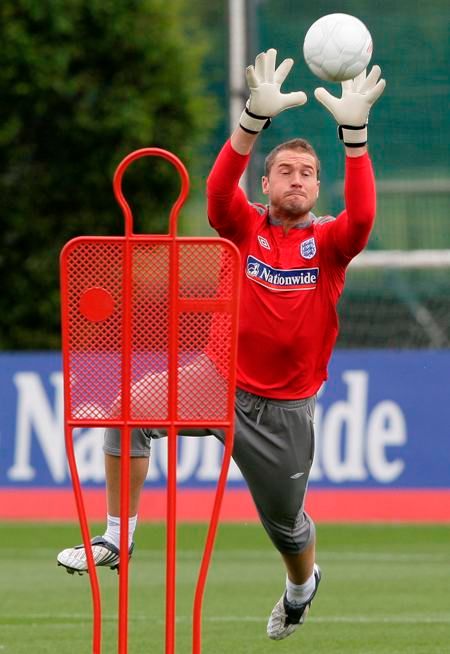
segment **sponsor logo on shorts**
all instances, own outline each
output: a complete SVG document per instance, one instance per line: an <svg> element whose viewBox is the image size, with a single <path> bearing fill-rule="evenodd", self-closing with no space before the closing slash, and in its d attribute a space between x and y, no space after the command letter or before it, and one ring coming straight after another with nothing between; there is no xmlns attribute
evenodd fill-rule
<svg viewBox="0 0 450 654"><path fill-rule="evenodd" d="M248 278L274 291L307 290L312 290L316 288L319 274L319 268L277 269L270 266L250 254L247 258L246 269L246 274Z"/></svg>

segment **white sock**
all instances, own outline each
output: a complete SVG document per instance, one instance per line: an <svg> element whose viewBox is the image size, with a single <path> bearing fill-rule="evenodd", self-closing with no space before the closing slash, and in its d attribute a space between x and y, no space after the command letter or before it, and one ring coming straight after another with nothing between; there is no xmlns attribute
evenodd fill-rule
<svg viewBox="0 0 450 654"><path fill-rule="evenodd" d="M108 514L107 517L107 528L104 534L103 533L103 538L118 548L120 547L120 517L112 516ZM136 515L129 518L128 531L128 547L130 547L133 540L134 533L136 528L137 520L137 515Z"/></svg>
<svg viewBox="0 0 450 654"><path fill-rule="evenodd" d="M315 587L315 577L313 573L307 581L301 585L297 585L290 581L288 577L286 579L286 593L287 599L290 604L296 605L300 605L305 603L310 597L314 591Z"/></svg>

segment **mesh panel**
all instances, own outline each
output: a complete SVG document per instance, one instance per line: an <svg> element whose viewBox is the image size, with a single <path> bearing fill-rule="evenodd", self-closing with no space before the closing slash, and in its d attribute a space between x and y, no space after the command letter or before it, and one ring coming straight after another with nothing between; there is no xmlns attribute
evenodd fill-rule
<svg viewBox="0 0 450 654"><path fill-rule="evenodd" d="M123 244L116 241L104 241L100 243L77 241L69 251L67 262L68 297L62 299L67 306L68 314L67 338L68 342L71 397L71 417L77 419L96 419L108 417L108 409L120 393L121 377L122 309L122 286ZM113 301L113 313L103 321L92 321L80 311L80 301L86 291L93 288L102 288L109 293Z"/></svg>
<svg viewBox="0 0 450 654"><path fill-rule="evenodd" d="M188 368L180 370L178 382L178 406L179 418L183 420L205 416L205 419L218 420L226 418L227 408L228 387L231 371L231 358L230 345L232 337L232 310L233 290L237 285L235 262L232 251L219 242L213 248L209 245L192 245L187 243L180 247L180 299L190 299L205 300L203 310L184 311L179 314L179 339L181 356L204 352L215 365L201 368L201 360L193 365L200 369L200 374L192 374Z"/></svg>
<svg viewBox="0 0 450 654"><path fill-rule="evenodd" d="M168 365L169 301L169 274L170 246L167 242L158 244L146 243L133 246L132 327L132 369L131 418L136 419L148 417L161 420L168 420L168 381L166 372Z"/></svg>
<svg viewBox="0 0 450 654"><path fill-rule="evenodd" d="M219 421L228 419L228 396L231 391L233 339L236 335L238 269L236 252L226 241L210 239L200 242L195 239L178 239L176 251L178 274L178 296L171 308L170 281L172 242L146 238L134 238L131 244L131 335L129 347L131 381L130 396L130 418L135 421L164 421L175 419L187 423L197 420ZM63 264L69 292L63 303L68 305L68 324L63 326L68 345L71 419L94 421L100 419L122 419L121 387L124 356L122 343L124 240L104 238L74 241ZM177 331L177 400L176 415L169 412L169 356L171 323Z"/></svg>

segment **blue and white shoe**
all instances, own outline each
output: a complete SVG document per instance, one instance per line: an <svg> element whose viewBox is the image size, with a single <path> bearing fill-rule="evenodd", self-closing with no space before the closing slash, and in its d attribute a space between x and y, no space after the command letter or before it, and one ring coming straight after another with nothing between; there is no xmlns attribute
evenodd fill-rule
<svg viewBox="0 0 450 654"><path fill-rule="evenodd" d="M285 638L292 634L299 626L303 625L309 611L312 601L315 596L322 576L319 566L315 564L314 567L315 587L313 592L306 602L300 605L292 605L287 600L285 592L273 609L267 625L267 634L270 639L275 640L280 640Z"/></svg>
<svg viewBox="0 0 450 654"><path fill-rule="evenodd" d="M98 536L91 539L92 551L94 560L96 567L108 567L113 570L118 570L120 555L119 549L115 545L105 540L102 536ZM85 548L83 544L70 548L68 548L60 552L57 557L57 564L64 567L70 575L76 572L81 575L88 570L87 558ZM129 552L129 557L131 557L134 547L134 543L132 543Z"/></svg>

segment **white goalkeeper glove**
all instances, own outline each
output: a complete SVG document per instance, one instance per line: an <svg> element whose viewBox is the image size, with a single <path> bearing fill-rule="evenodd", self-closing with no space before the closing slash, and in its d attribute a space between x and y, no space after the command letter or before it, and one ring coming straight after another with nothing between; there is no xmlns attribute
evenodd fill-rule
<svg viewBox="0 0 450 654"><path fill-rule="evenodd" d="M277 51L273 48L256 56L255 65L249 66L246 70L246 77L248 86L250 90L250 96L240 118L240 126L244 131L254 134L269 126L272 118L285 109L303 105L307 100L306 94L302 92L295 92L284 94L280 93L280 88L290 71L294 62L290 59L286 59L275 69Z"/></svg>
<svg viewBox="0 0 450 654"><path fill-rule="evenodd" d="M337 98L321 87L316 89L314 93L317 100L331 112L338 124L338 131L339 137L347 147L360 147L367 144L367 125L369 112L372 106L380 96L384 90L386 83L384 79L380 79L381 71L380 66L374 66L367 77L365 70L352 80L342 81L342 98Z"/></svg>

